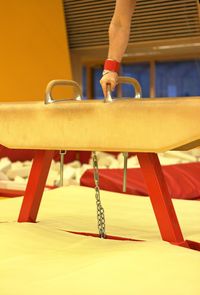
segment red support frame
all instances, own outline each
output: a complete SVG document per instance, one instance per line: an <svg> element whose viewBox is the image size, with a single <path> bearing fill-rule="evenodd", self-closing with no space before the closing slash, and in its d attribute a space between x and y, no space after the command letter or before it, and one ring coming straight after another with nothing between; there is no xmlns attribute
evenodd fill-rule
<svg viewBox="0 0 200 295"><path fill-rule="evenodd" d="M137 155L141 168L147 187L152 205L163 241L164 240L180 246L189 247L188 243L184 239L181 230L170 195L168 189L167 185L165 181L163 172L157 154L153 153L137 153Z"/></svg>
<svg viewBox="0 0 200 295"><path fill-rule="evenodd" d="M171 243L177 245L200 251L200 243L188 240L184 240L181 230L174 208L167 186L157 154L153 153L137 153L137 155L142 171L148 190L155 215L158 224L162 239ZM37 150L33 162L21 208L18 220L18 222L36 222L36 220L42 197L50 167L55 151ZM0 149L4 146L0 145Z"/></svg>
<svg viewBox="0 0 200 295"><path fill-rule="evenodd" d="M54 151L37 150L35 155L32 166L28 182L23 200L18 220L18 222L36 222L36 220L41 201L47 178L52 160L54 155Z"/></svg>

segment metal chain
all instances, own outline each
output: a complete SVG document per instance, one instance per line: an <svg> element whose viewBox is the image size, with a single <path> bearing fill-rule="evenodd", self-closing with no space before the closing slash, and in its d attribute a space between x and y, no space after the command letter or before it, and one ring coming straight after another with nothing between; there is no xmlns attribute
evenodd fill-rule
<svg viewBox="0 0 200 295"><path fill-rule="evenodd" d="M94 177L95 187L95 194L97 209L97 218L99 234L100 238L104 238L106 237L105 228L105 220L104 209L101 204L100 195L99 183L99 179L98 162L96 152L94 152L92 153L93 161Z"/></svg>

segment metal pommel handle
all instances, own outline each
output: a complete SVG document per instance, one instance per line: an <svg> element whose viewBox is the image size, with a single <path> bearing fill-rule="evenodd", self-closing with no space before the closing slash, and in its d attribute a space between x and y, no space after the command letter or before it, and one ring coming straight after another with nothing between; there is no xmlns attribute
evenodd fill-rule
<svg viewBox="0 0 200 295"><path fill-rule="evenodd" d="M75 91L75 100L81 101L81 94L82 92L80 87L78 83L72 80L53 80L49 82L46 88L45 95L45 104L47 104L59 102L67 101L68 99L55 100L52 96L52 91L53 87L58 86L73 86L73 87Z"/></svg>
<svg viewBox="0 0 200 295"><path fill-rule="evenodd" d="M142 91L141 87L139 83L135 78L129 77L125 77L119 76L118 79L118 84L130 84L134 87L135 93L135 97L136 99L140 99L142 95ZM111 102L112 100L111 92L110 90L110 86L111 85L107 84L107 97L105 99L106 102Z"/></svg>

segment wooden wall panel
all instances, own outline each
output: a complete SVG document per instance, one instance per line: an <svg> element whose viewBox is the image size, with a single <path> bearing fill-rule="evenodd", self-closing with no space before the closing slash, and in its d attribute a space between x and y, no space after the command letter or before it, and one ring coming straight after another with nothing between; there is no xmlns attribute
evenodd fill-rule
<svg viewBox="0 0 200 295"><path fill-rule="evenodd" d="M144 42L149 41L156 41L181 38L188 38L200 36L200 21L198 11L198 0L137 0L135 12L133 16L130 37L130 43ZM115 4L115 0L64 0L65 13L67 21L69 33L70 48L74 49L81 48L91 48L95 46L102 46L108 44L108 27L113 14Z"/></svg>

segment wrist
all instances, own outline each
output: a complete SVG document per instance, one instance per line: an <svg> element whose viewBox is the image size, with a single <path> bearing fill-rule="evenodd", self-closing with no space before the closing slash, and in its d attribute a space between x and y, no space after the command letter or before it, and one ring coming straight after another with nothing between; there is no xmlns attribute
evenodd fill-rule
<svg viewBox="0 0 200 295"><path fill-rule="evenodd" d="M120 64L118 61L110 59L106 59L104 65L104 71L109 71L118 73L119 72Z"/></svg>
<svg viewBox="0 0 200 295"><path fill-rule="evenodd" d="M114 73L114 74L118 75L118 73L114 71L108 70L104 70L103 69L102 76L106 75L110 73Z"/></svg>

